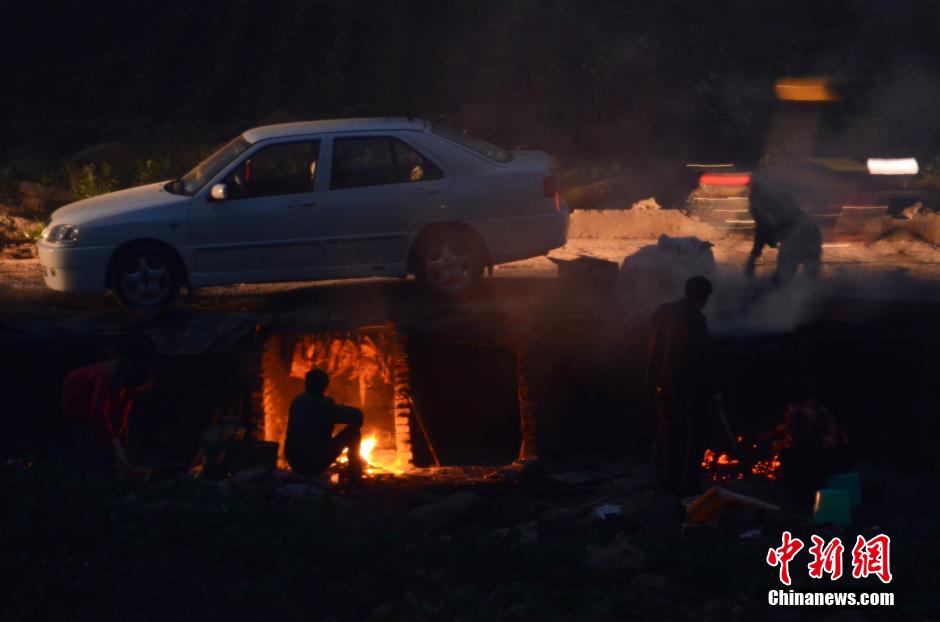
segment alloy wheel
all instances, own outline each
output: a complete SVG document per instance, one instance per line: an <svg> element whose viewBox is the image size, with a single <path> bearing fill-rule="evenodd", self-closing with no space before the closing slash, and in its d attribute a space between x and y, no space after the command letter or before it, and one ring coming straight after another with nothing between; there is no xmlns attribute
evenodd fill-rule
<svg viewBox="0 0 940 622"><path fill-rule="evenodd" d="M426 264L425 273L431 285L435 288L442 291L456 291L465 287L473 279L473 258L471 250L465 245L449 241L445 241L433 247L426 257Z"/></svg>
<svg viewBox="0 0 940 622"><path fill-rule="evenodd" d="M144 306L154 304L167 296L171 281L170 268L163 257L149 255L136 255L127 262L120 276L120 286L127 299L137 305Z"/></svg>

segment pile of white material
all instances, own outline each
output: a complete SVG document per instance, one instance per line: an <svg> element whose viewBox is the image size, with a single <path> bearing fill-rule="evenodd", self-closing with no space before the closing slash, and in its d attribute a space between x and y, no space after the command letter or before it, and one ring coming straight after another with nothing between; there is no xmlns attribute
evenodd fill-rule
<svg viewBox="0 0 940 622"><path fill-rule="evenodd" d="M916 203L902 211L902 219L886 219L885 224L885 232L890 233L897 231L906 231L911 233L927 243L935 245L940 244L940 214L929 210L920 203Z"/></svg>
<svg viewBox="0 0 940 622"><path fill-rule="evenodd" d="M700 275L715 281L717 270L711 243L695 237L672 237L662 234L655 245L646 246L624 259L618 277L618 291L622 301L638 312L646 312L667 301L682 297L685 281L693 276Z"/></svg>
<svg viewBox="0 0 940 622"><path fill-rule="evenodd" d="M677 236L697 236L715 240L727 237L727 232L713 227L690 216L683 210L663 209L651 198L635 203L629 210L576 210L571 214L568 238L599 239L650 239L662 234Z"/></svg>

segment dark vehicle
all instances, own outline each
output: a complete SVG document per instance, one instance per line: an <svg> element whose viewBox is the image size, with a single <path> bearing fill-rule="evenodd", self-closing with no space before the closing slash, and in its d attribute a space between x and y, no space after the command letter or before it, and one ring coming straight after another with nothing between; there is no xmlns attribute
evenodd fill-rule
<svg viewBox="0 0 940 622"><path fill-rule="evenodd" d="M887 218L904 218L909 208L919 205L930 212L940 210L940 193L923 185L917 158L901 155L898 146L873 139L847 139L845 127L857 127L861 123L850 124L843 118L841 110L831 107L840 98L831 83L824 80L780 80L775 87L778 103L761 166L741 167L729 163L686 165L690 172L700 172L698 186L687 199L686 208L701 220L722 228L748 231L754 228L747 205L752 171L761 170L770 172L778 183L787 188L801 209L811 216L828 239L870 239L883 233Z"/></svg>

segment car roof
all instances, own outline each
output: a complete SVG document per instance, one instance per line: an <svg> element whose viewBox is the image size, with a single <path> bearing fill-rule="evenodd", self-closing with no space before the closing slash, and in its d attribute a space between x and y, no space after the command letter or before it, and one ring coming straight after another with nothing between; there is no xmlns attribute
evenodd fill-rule
<svg viewBox="0 0 940 622"><path fill-rule="evenodd" d="M429 126L425 120L406 118L350 118L348 119L338 119L296 122L256 127L243 132L243 136L249 143L254 143L264 140L317 133L355 131L393 131L402 130L423 131Z"/></svg>

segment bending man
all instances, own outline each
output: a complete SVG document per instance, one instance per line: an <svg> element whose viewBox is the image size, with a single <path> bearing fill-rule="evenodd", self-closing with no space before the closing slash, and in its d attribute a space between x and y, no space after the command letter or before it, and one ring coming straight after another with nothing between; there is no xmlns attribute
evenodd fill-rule
<svg viewBox="0 0 940 622"><path fill-rule="evenodd" d="M792 281L801 264L806 275L814 279L819 276L822 248L822 236L818 226L796 203L791 194L778 183L763 176L756 176L752 183L749 208L755 222L754 245L745 266L745 274L749 277L754 275L756 261L762 253L764 246L779 247L777 265L773 278L774 284L780 286Z"/></svg>

